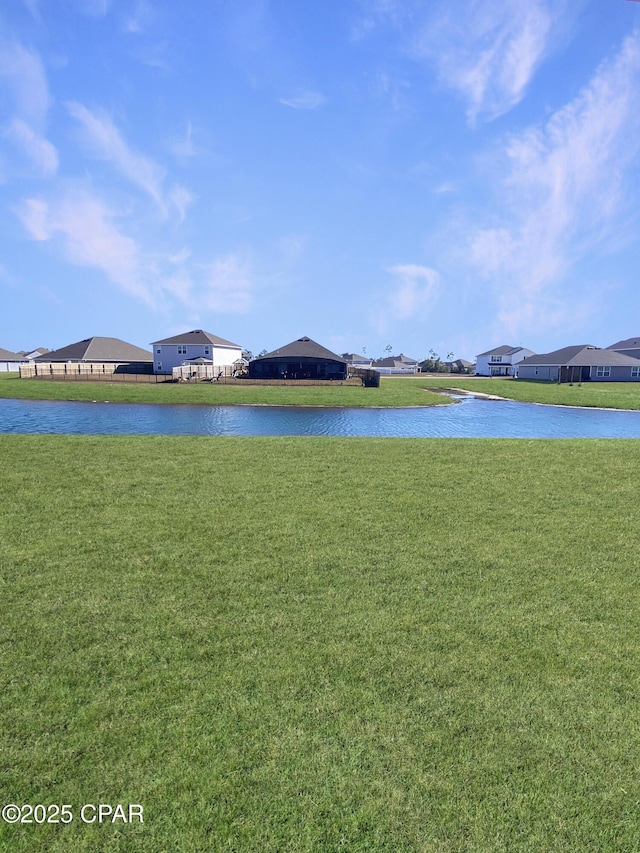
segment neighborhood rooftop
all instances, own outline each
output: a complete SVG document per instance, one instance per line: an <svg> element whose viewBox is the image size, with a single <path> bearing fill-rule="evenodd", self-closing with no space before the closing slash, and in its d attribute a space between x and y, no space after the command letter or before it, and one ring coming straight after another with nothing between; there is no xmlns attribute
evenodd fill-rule
<svg viewBox="0 0 640 853"><path fill-rule="evenodd" d="M117 338L94 336L53 351L46 352L35 359L36 362L77 361L109 362L153 362L153 356L149 351L141 348Z"/></svg>
<svg viewBox="0 0 640 853"><path fill-rule="evenodd" d="M481 357L493 355L510 355L520 351L524 348L521 346L513 347L509 345L503 345L485 352L480 353L478 357Z"/></svg>
<svg viewBox="0 0 640 853"><path fill-rule="evenodd" d="M612 350L626 350L630 349L635 350L640 350L640 336L636 336L638 337L630 338L625 340L619 341L607 347L607 349Z"/></svg>
<svg viewBox="0 0 640 853"><path fill-rule="evenodd" d="M584 344L565 347L549 353L532 355L523 362L528 366L536 365L597 366L615 365L626 366L637 364L639 360L608 349L602 349L589 344Z"/></svg>
<svg viewBox="0 0 640 853"><path fill-rule="evenodd" d="M347 363L345 359L329 350L306 336L304 336L261 357L262 359L285 358L306 358L327 359L343 363ZM254 359L257 361L261 359Z"/></svg>
<svg viewBox="0 0 640 853"><path fill-rule="evenodd" d="M0 348L0 360L6 361L21 360L22 356L16 353Z"/></svg>
<svg viewBox="0 0 640 853"><path fill-rule="evenodd" d="M217 346L235 347L241 349L239 345L200 329L196 329L191 331L160 340L152 342L152 345L196 345L211 344Z"/></svg>

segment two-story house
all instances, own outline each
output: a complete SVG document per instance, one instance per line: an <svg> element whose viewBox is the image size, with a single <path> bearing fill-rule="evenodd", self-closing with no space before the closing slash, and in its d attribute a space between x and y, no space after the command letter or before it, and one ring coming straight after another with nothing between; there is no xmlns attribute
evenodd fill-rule
<svg viewBox="0 0 640 853"><path fill-rule="evenodd" d="M202 330L191 331L160 340L152 343L153 351L154 373L159 374L170 374L174 368L197 359L202 359L206 362L211 364L214 369L222 369L233 366L236 361L242 357L242 348L238 345Z"/></svg>
<svg viewBox="0 0 640 853"><path fill-rule="evenodd" d="M532 351L523 347L514 347L507 345L503 345L476 356L476 375L489 376L512 376L517 375L517 365L525 359L535 354Z"/></svg>

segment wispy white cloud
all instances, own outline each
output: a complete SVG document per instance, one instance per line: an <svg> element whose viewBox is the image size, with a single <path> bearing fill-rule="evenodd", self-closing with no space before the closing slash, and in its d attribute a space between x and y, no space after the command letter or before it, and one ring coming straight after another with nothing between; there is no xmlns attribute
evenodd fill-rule
<svg viewBox="0 0 640 853"><path fill-rule="evenodd" d="M76 102L69 102L65 105L69 113L80 125L83 131L83 139L93 155L100 159L111 162L118 172L143 191L164 211L166 210L162 187L166 171L151 159L135 151L128 146L110 116L100 111L92 112L83 105Z"/></svg>
<svg viewBox="0 0 640 853"><path fill-rule="evenodd" d="M449 182L444 182L435 186L433 190L434 194L441 195L453 193L457 192L457 187L455 183Z"/></svg>
<svg viewBox="0 0 640 853"><path fill-rule="evenodd" d="M42 136L38 134L25 122L21 119L15 118L5 132L5 136L9 139L19 152L23 154L34 166L39 175L46 177L56 174L58 167L58 154L54 145Z"/></svg>
<svg viewBox="0 0 640 853"><path fill-rule="evenodd" d="M69 113L81 125L84 142L95 157L110 162L118 172L135 186L142 190L158 207L165 216L172 206L177 211L180 222L184 220L188 208L195 198L187 188L180 185L174 185L166 192L164 188L166 170L152 159L132 149L126 142L110 116L101 111L91 111L81 104L69 101L66 106Z"/></svg>
<svg viewBox="0 0 640 853"><path fill-rule="evenodd" d="M251 309L253 294L253 281L249 260L240 253L224 255L207 263L197 263L187 247L175 252L163 249L157 251L135 239L125 231L129 222L95 193L84 187L73 186L65 188L47 197L36 197L25 199L16 211L28 235L35 241L48 244L71 265L96 269L121 291L156 310L175 310L177 306L188 308L196 314L211 311L223 313L244 313Z"/></svg>
<svg viewBox="0 0 640 853"><path fill-rule="evenodd" d="M145 280L140 249L133 239L123 234L116 224L113 212L97 197L83 190L75 190L63 194L55 200L32 198L26 200L17 213L30 236L37 241L55 243L69 262L74 265L94 268L100 270L123 291L148 304L153 304L153 294L150 286Z"/></svg>
<svg viewBox="0 0 640 853"><path fill-rule="evenodd" d="M423 315L431 309L437 297L440 286L440 274L435 270L425 266L413 264L391 266L388 271L394 277L394 282L389 289L386 299L388 310L395 319L403 321Z"/></svg>
<svg viewBox="0 0 640 853"><path fill-rule="evenodd" d="M75 0L77 8L84 14L90 17L105 17L109 12L111 5L111 0Z"/></svg>
<svg viewBox="0 0 640 853"><path fill-rule="evenodd" d="M122 20L122 26L125 32L133 35L137 35L145 32L154 18L154 14L153 7L145 0L138 0L135 4L124 13Z"/></svg>
<svg viewBox="0 0 640 853"><path fill-rule="evenodd" d="M25 6L33 18L36 22L40 23L42 19L41 16L38 0L22 0Z"/></svg>
<svg viewBox="0 0 640 853"><path fill-rule="evenodd" d="M408 18L415 6L415 0L360 0L358 12L352 22L351 37L353 41L359 41L368 37L380 27L387 25L398 26Z"/></svg>
<svg viewBox="0 0 640 853"><path fill-rule="evenodd" d="M497 0L463 0L454 7L450 4L429 22L414 41L413 50L416 56L427 58L435 64L442 85L459 92L467 102L467 117L472 124L478 117L490 120L508 111L522 99L535 72L550 49L554 17L561 14L563 2L556 3L555 14L545 0L514 0L508 3Z"/></svg>
<svg viewBox="0 0 640 853"><path fill-rule="evenodd" d="M289 97L281 97L278 101L282 104L295 109L304 110L313 110L318 108L326 102L325 96L320 93L308 90L302 90Z"/></svg>
<svg viewBox="0 0 640 853"><path fill-rule="evenodd" d="M474 231L469 244L471 262L486 278L491 280L500 305L500 322L513 333L524 324L532 324L536 317L539 325L565 321L567 301L562 294L562 282L568 272L591 252L597 252L615 231L619 214L624 211L626 171L640 151L640 30L626 39L614 60L601 66L589 84L574 101L552 115L544 127L534 127L509 139L505 152L501 223ZM575 306L572 301L567 313L572 314Z"/></svg>
<svg viewBox="0 0 640 853"><path fill-rule="evenodd" d="M185 132L182 138L178 139L171 144L170 149L172 153L180 164L184 164L196 156L198 152L193 141L193 129L190 121L186 127Z"/></svg>
<svg viewBox="0 0 640 853"><path fill-rule="evenodd" d="M445 0L434 0L427 4L414 0L361 0L361 13L352 30L353 40L360 41L381 32L398 40L401 49L417 60L430 62L435 68L442 86L458 92L466 103L469 122L473 124L477 119L491 120L513 108L522 98L541 63L555 47L570 17L575 14L565 0L459 0L455 4ZM574 0L573 7L580 7L586 0Z"/></svg>
<svg viewBox="0 0 640 853"><path fill-rule="evenodd" d="M246 313L250 310L253 300L253 283L250 266L248 259L236 253L219 258L204 268L204 275L198 286L197 301L201 310L228 313Z"/></svg>
<svg viewBox="0 0 640 853"><path fill-rule="evenodd" d="M179 222L183 222L186 217L187 210L195 200L195 196L186 188L180 185L173 185L169 191L168 196L168 200L177 211Z"/></svg>
<svg viewBox="0 0 640 853"><path fill-rule="evenodd" d="M13 97L16 112L22 117L27 118L41 128L43 124L50 105L49 89L46 74L41 60L38 54L27 49L17 42L0 42L0 77L5 83Z"/></svg>

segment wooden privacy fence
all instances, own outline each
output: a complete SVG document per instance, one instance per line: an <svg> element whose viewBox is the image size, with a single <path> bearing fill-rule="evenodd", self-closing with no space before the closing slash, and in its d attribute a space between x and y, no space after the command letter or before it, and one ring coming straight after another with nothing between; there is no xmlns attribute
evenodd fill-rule
<svg viewBox="0 0 640 853"><path fill-rule="evenodd" d="M142 364L138 365L126 363L35 363L20 366L20 378L29 378L45 380L131 382L156 383L171 381L171 375L163 374L155 375L152 371L152 365Z"/></svg>
<svg viewBox="0 0 640 853"><path fill-rule="evenodd" d="M224 384L233 384L283 386L357 386L378 387L380 383L380 375L377 371L369 369L351 368L349 377L344 380L294 379L250 379L247 374L240 373L231 366L213 368L209 365L187 365L173 369L173 374L155 374L151 372L153 366L106 363L51 363L20 364L20 377L44 380L73 381L99 381L133 383L200 382L218 382Z"/></svg>

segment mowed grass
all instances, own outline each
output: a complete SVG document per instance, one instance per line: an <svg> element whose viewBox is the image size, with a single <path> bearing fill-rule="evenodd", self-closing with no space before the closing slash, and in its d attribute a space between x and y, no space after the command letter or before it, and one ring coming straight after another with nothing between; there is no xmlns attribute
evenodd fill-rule
<svg viewBox="0 0 640 853"><path fill-rule="evenodd" d="M17 374L5 373L0 375L0 398L100 401L135 403L229 405L251 404L256 405L280 405L351 407L400 407L441 405L451 403L446 396L425 390L426 383L418 379L407 384L383 379L380 388L367 388L360 386L317 386L251 385L239 380L234 384L204 383L141 383L75 381L20 379Z"/></svg>
<svg viewBox="0 0 640 853"><path fill-rule="evenodd" d="M407 379L411 383L418 381L421 387L434 389L451 387L495 395L517 401L561 405L635 410L640 409L640 382L587 382L578 384L543 382L530 380L471 377L450 374L436 377L432 376Z"/></svg>
<svg viewBox="0 0 640 853"><path fill-rule="evenodd" d="M640 527L638 523L639 441L387 440L366 439L8 436L0 437L1 690L2 802L72 804L75 819L71 825L0 825L1 851L431 851L632 851L640 849ZM84 825L78 809L86 803L142 803L144 825Z"/></svg>
<svg viewBox="0 0 640 853"><path fill-rule="evenodd" d="M22 380L15 374L0 374L0 398L47 399L141 403L228 405L282 405L356 407L404 407L448 404L451 400L441 393L442 389L457 388L494 395L523 402L619 409L640 409L640 383L631 382L625 383L592 382L573 385L497 378L479 378L453 374L382 377L380 388L365 388L357 386L262 386L248 385L239 380L236 384L198 383L146 383Z"/></svg>

